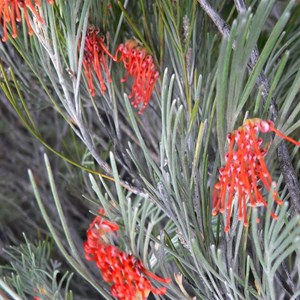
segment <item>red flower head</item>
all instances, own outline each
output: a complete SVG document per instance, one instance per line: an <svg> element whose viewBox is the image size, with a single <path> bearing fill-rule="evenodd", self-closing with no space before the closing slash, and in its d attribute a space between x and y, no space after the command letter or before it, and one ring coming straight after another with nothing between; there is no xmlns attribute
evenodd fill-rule
<svg viewBox="0 0 300 300"><path fill-rule="evenodd" d="M166 284L170 282L169 278L164 279L157 276L146 269L140 260L135 257L120 250L116 246L108 244L105 240L105 234L111 231L115 231L119 229L117 224L104 220L100 217L96 217L90 226L87 232L87 240L84 244L85 255L88 260L95 261L97 266L101 272L104 281L111 284L111 290L112 296L122 300L145 299L148 295L150 291L160 295L166 293L166 287L155 288L151 283L147 277ZM104 215L104 211L100 209L99 213Z"/></svg>
<svg viewBox="0 0 300 300"><path fill-rule="evenodd" d="M225 232L229 231L231 212L234 200L237 199L238 203L238 216L239 220L244 220L244 225L248 226L247 215L247 200L252 207L263 205L267 208L267 203L261 193L262 183L269 192L273 181L265 163L264 158L267 152L266 148L261 147L263 140L257 137L258 132L265 133L272 131L281 137L299 146L300 143L286 136L276 129L271 121L264 121L257 118L246 120L242 126L227 136L229 147L228 152L225 157L227 165L219 170L219 180L214 187L212 204L214 208L212 214L215 215L220 211L222 213L227 212L226 221ZM280 205L283 203L275 190L272 195L276 203ZM272 218L278 217L271 211Z"/></svg>
<svg viewBox="0 0 300 300"><path fill-rule="evenodd" d="M148 104L154 88L156 81L159 77L159 73L156 69L155 65L153 61L153 57L147 53L145 49L139 45L137 41L133 40L129 40L124 44L118 46L116 57L120 51L121 57L116 61L123 61L124 66L127 71L125 76L122 80L124 83L128 78L129 76L133 77L133 81L131 95L130 93L129 98L133 98L132 102L131 102L134 108L138 108L140 106L139 114L142 114Z"/></svg>
<svg viewBox="0 0 300 300"><path fill-rule="evenodd" d="M34 289L34 292L39 294L40 295L45 295L48 299L49 297L49 296L45 288L41 286L38 286L37 289ZM42 299L38 296L34 296L33 299L34 300L40 300Z"/></svg>
<svg viewBox="0 0 300 300"><path fill-rule="evenodd" d="M40 0L34 0L34 5L31 0L0 0L0 21L3 26L3 31L4 33L2 39L3 42L7 41L8 35L7 28L7 24L11 23L12 27L12 37L15 38L17 37L17 29L16 22L21 22L21 8L23 11L28 30L29 35L33 35L33 30L30 23L28 12L29 9L32 13L41 24L45 23L34 6L40 6ZM53 4L55 0L47 0L48 3Z"/></svg>
<svg viewBox="0 0 300 300"><path fill-rule="evenodd" d="M85 256L87 260L94 260L95 258L95 254L97 251L98 244L101 242L106 242L106 239L107 240L105 236L107 233L119 230L119 226L115 223L113 223L107 220L105 220L99 216L97 216L90 225L88 230L87 231L87 240L84 244ZM102 208L98 211L99 215L105 216L105 212Z"/></svg>
<svg viewBox="0 0 300 300"><path fill-rule="evenodd" d="M104 35L99 36L100 30L94 27L95 26L90 26L87 31L85 39L84 53L83 62L83 66L86 78L87 78L89 90L92 96L95 96L95 91L93 81L92 71L94 71L97 77L100 84L101 93L103 94L106 90L106 85L102 74L103 69L107 77L108 82L112 81L110 76L108 67L107 62L106 55L108 51L104 44ZM78 46L80 48L80 41Z"/></svg>

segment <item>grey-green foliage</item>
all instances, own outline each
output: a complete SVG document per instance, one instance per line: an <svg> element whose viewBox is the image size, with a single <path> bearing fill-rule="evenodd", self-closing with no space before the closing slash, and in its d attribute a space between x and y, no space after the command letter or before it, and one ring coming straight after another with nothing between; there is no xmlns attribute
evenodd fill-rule
<svg viewBox="0 0 300 300"><path fill-rule="evenodd" d="M212 178L216 178L216 164L220 164L219 160L209 160L209 155L212 155L213 142L207 145L208 141L216 136L215 131L211 131L215 106L217 114L217 132L219 148L215 155L224 161L225 134L237 127L236 123L242 124L243 116L268 118L268 102L272 96L281 104L280 117L290 106L291 101L295 101L295 91L299 89L298 76L293 76L294 84L286 86L291 100L284 102L274 92L276 81L270 81L273 94L268 95L267 102L264 104L260 91L259 75L275 56L281 50L282 32L289 19L292 2L285 10L267 40L253 72L248 76L247 65L253 50L263 29L264 23L274 4L269 1L261 1L254 14L249 11L242 15L233 24L230 36L224 40L219 54L218 67L216 72L217 84L212 80L208 90L200 92L195 96L209 97L199 104L197 118L193 119L199 130L189 131L188 116L183 108L185 99L181 94L172 101L173 95L177 95L176 91L185 91L184 82L173 64L175 76L170 79L167 70L164 74L161 97L162 123L162 134L160 142L160 161L155 163L149 154L129 106L127 105L131 122L139 140L146 159L149 178L144 179L151 196L161 208L174 222L183 245L190 251L195 263L189 272L194 272L193 268L197 267L197 272L188 274L189 268L181 266L180 270L185 270L184 274L189 283L194 282L196 293L204 299L240 299L244 298L271 299L283 297L297 297L299 287L298 274L298 257L290 256L291 263L287 268L285 259L298 248L299 223L297 218L284 220L283 215L289 215L285 207L281 208L281 215L277 221L272 220L272 226L283 226L284 222L288 222L287 229L275 244L276 237L268 241L275 245L260 245L267 252L263 259L268 260L270 252L280 240L286 243L281 245L281 252L274 254L271 262L259 261L258 256L259 234L269 232L269 223L264 223L257 227L254 220L251 227L256 229L256 235L247 238L247 230L243 231L241 225L234 224L228 236L223 235L209 215L210 209L210 195L207 191L209 179L209 166L213 172ZM168 34L174 37L167 40L169 48L172 48L171 59L178 55L177 63L180 61L180 50L177 46L177 31L168 30ZM299 127L297 120L299 105L299 101L294 104L296 108L295 113L289 115L288 123L294 124L293 130ZM283 55L282 62L277 58L274 70L278 76L284 76L280 67L284 66L287 58ZM202 112L210 103L210 95L215 93L216 99L212 103L209 117L202 119ZM137 153L131 148L131 155L140 171L145 174L146 172L135 158ZM293 278L288 277L289 287L282 281L281 276L283 272L292 274ZM201 77L194 77L194 88L196 92ZM278 119L278 127L287 120ZM259 211L264 215L269 219L268 211ZM180 253L187 261L186 250ZM262 275L263 287L261 287L258 280ZM268 150L273 153L276 143ZM275 171L276 165L273 161L271 166ZM235 209L233 219L237 218ZM218 232L213 232L212 228L216 228ZM200 152L201 159L197 160ZM281 197L285 197L285 190ZM293 280L298 281L292 284Z"/></svg>
<svg viewBox="0 0 300 300"><path fill-rule="evenodd" d="M168 287L168 294L156 298L169 299L190 299L195 296L200 299L298 299L300 286L299 275L299 221L297 216L292 218L288 205L289 195L283 183L275 153L280 139L276 137L268 149L267 162L285 205L276 208L278 220L270 219L270 211L273 206L272 196L267 194L269 208L249 208L250 228L245 228L238 220L237 205L233 206L231 231L226 235L223 231L224 215L211 217L211 197L213 188L218 179L218 170L225 162L226 134L240 126L245 118L270 118L270 103L275 100L279 111L276 127L286 134L293 134L297 138L300 104L298 97L300 83L298 23L291 15L299 13L299 6L294 13L294 1L290 1L272 29L267 32L265 25L276 1L253 1L253 7L238 15L233 8L226 10L226 1L210 1L227 17L232 29L223 39L212 27L209 19L195 0L172 1L166 0L152 2L139 0L117 3L72 0L68 2L59 2L53 7L44 5L44 16L48 26L35 31L37 36L30 40L30 52L26 51L29 41L25 36L13 43L37 78L44 91L43 101L51 101L53 107L69 124L87 150L81 161L81 170L95 172L86 168L101 168L109 178L84 173L85 198L105 209L107 217L120 225L120 247L142 259L149 269L163 277L170 277L174 280ZM150 104L143 116L137 116L128 99L130 86L119 83L123 70L118 66L110 64L113 81L104 95L99 94L93 99L88 95L82 71L83 42L78 45L90 21L101 25L102 29L111 35L108 43L113 52L119 43L135 34L155 58L162 75ZM59 216L64 239L60 236L55 228L31 170L30 177L40 209L55 242L69 264L100 294L110 300L109 288L84 262L67 224L60 198L48 159L44 157L55 210ZM22 99L23 91L17 94L9 88L12 84L4 74L3 90L19 116L23 116L29 130L41 140L43 132L38 131L39 124L35 124L30 117L31 112L26 105L27 99ZM298 148L290 144L289 149L297 175L299 173ZM256 44L261 53L255 62L252 54ZM22 81L21 74L16 73L17 79L11 80L16 87ZM269 88L261 79L262 71L268 76ZM108 4L112 4L110 17L106 16ZM70 159L73 164L80 166L78 160ZM178 277L179 272L183 275L183 283ZM7 54L5 62L11 65ZM270 135L265 140L273 139Z"/></svg>
<svg viewBox="0 0 300 300"><path fill-rule="evenodd" d="M68 290L72 275L67 272L65 274L61 274L60 269L60 263L51 259L50 256L52 245L46 241L40 241L36 243L31 243L25 238L25 243L18 246L12 246L6 249L5 251L9 257L10 266L1 267L1 275L6 274L0 282L0 288L7 292L12 297L17 300L20 299L32 299L34 295L43 299L55 299L59 300L66 299L73 300L72 292ZM12 287L16 292L20 298L15 298L15 293L8 287Z"/></svg>

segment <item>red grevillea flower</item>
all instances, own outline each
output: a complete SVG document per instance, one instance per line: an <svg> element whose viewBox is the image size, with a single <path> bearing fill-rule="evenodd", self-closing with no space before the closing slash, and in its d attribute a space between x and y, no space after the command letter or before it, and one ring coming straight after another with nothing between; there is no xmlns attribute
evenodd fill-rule
<svg viewBox="0 0 300 300"><path fill-rule="evenodd" d="M149 102L156 82L159 76L159 72L157 71L151 55L147 54L146 50L134 40L129 40L124 44L119 45L115 55L111 54L104 43L104 36L98 36L99 30L92 26L88 30L86 35L83 62L83 66L88 83L90 93L93 97L95 95L95 91L93 82L92 71L94 71L99 81L102 95L105 91L106 87L102 73L103 69L106 74L109 83L112 81L109 72L106 57L109 56L114 62L122 62L127 72L121 82L126 82L129 76L133 78L132 90L128 98L132 98L131 104L136 108L140 109L139 114L142 114Z"/></svg>
<svg viewBox="0 0 300 300"><path fill-rule="evenodd" d="M146 50L141 46L134 40L129 40L124 44L119 45L116 55L116 59L118 61L122 61L127 72L125 76L122 80L124 83L128 78L129 76L133 77L132 91L128 97L133 99L131 103L134 108L140 108L139 114L142 114L148 104L154 88L156 82L159 76L159 72L157 71L151 55L147 54ZM121 53L120 58L117 58L117 56Z"/></svg>
<svg viewBox="0 0 300 300"><path fill-rule="evenodd" d="M102 73L104 71L107 77L108 82L112 82L109 72L106 55L108 51L104 44L104 36L99 34L100 30L94 26L90 26L87 31L85 39L84 51L83 58L83 66L86 78L87 78L89 90L92 96L96 95L95 94L95 88L94 88L92 71L94 71L97 77L100 84L101 93L103 94L106 90L105 80L104 79ZM79 45L80 48L80 42Z"/></svg>
<svg viewBox="0 0 300 300"><path fill-rule="evenodd" d="M87 231L87 240L84 244L85 256L87 260L95 260L95 253L97 252L98 246L99 243L103 243L107 241L107 239L105 236L107 233L119 230L119 226L115 223L109 222L111 221L106 220L99 216L97 216L90 225L88 230ZM101 216L105 216L105 211L101 208L98 212Z"/></svg>
<svg viewBox="0 0 300 300"><path fill-rule="evenodd" d="M299 146L300 143L286 136L275 128L272 121L266 121L257 118L246 120L240 128L227 135L229 146L228 152L225 157L226 161L226 166L219 169L219 180L214 187L212 203L213 207L212 215L216 215L219 212L224 213L226 210L226 219L225 232L229 231L232 206L235 199L238 203L238 219L244 221L244 225L248 226L247 215L247 202L249 201L251 207L254 207L263 205L267 208L267 203L262 195L261 191L263 186L269 191L271 191L272 179L264 160L267 150L261 146L263 140L256 135L260 133L274 132L281 137ZM273 191L273 198L277 204L281 205L282 202L278 195L277 191ZM276 219L278 217L271 211L271 216Z"/></svg>
<svg viewBox="0 0 300 300"><path fill-rule="evenodd" d="M119 228L117 224L104 220L100 217L96 217L87 231L87 240L84 244L85 258L90 261L95 261L97 266L101 272L104 281L111 284L111 292L113 297L123 300L145 299L150 292L161 295L166 293L166 287L156 288L153 286L147 277L166 284L170 282L170 278L164 279L159 277L147 270L143 265L141 261L132 255L129 255L122 251L117 247L108 243L106 236L109 232L118 230ZM99 214L104 215L104 211L100 209Z"/></svg>
<svg viewBox="0 0 300 300"><path fill-rule="evenodd" d="M49 296L45 288L40 286L38 287L36 287L38 288L34 290L34 292L40 295L45 295L47 298L48 300ZM42 299L38 296L35 296L34 295L33 300L40 300Z"/></svg>
<svg viewBox="0 0 300 300"><path fill-rule="evenodd" d="M17 29L16 22L21 22L22 18L21 17L21 10L23 10L24 15L28 30L29 35L33 35L33 30L30 23L28 11L30 10L37 20L42 24L45 23L34 6L40 6L40 0L34 0L34 4L32 0L0 0L0 23L3 27L3 35L2 40L3 42L7 41L8 36L7 27L8 24L11 23L12 29L12 37L15 38L17 37ZM48 3L53 4L55 0L47 0Z"/></svg>

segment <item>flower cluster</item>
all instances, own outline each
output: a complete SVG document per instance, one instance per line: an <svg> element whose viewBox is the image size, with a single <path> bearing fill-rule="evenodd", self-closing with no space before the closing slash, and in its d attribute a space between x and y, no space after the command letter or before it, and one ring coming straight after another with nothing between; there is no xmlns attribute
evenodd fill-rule
<svg viewBox="0 0 300 300"><path fill-rule="evenodd" d="M116 231L119 229L118 225L104 219L99 216L94 219L87 231L87 240L84 244L85 258L90 261L95 261L97 266L101 272L104 281L111 284L111 292L113 297L123 300L145 299L150 292L161 295L166 293L166 287L157 288L153 287L147 276L157 281L164 283L169 283L171 279L163 279L150 272L145 268L140 260L130 254L129 255L122 251L117 247L108 243L106 234L110 232ZM104 210L100 209L99 214L103 216L104 214Z"/></svg>
<svg viewBox="0 0 300 300"><path fill-rule="evenodd" d="M45 288L44 287L38 286L35 290L34 288L34 292L40 295L42 295L46 297L47 299L50 298L50 297ZM34 300L42 300L42 298L38 296L34 296L33 299Z"/></svg>
<svg viewBox="0 0 300 300"><path fill-rule="evenodd" d="M17 37L17 27L16 22L21 22L22 18L21 17L21 10L23 10L24 17L28 28L28 34L31 35L33 34L33 30L30 23L28 11L30 10L34 16L35 16L39 23L43 24L44 22L37 10L35 6L40 7L40 0L34 0L34 5L32 0L0 0L0 23L3 27L3 35L2 40L3 42L7 41L8 37L7 26L10 23L12 27L12 37L15 38ZM47 0L48 3L53 4L55 0Z"/></svg>
<svg viewBox="0 0 300 300"><path fill-rule="evenodd" d="M111 82L111 78L109 72L106 55L106 48L104 44L104 36L99 34L100 30L94 27L95 26L90 26L87 31L85 39L83 59L83 66L86 78L87 78L89 90L92 96L96 95L93 82L93 76L92 71L94 71L97 77L100 84L100 88L102 95L106 91L106 87L104 79L102 73L104 71L107 77L108 82Z"/></svg>
<svg viewBox="0 0 300 300"><path fill-rule="evenodd" d="M157 71L151 55L147 54L146 50L134 40L129 40L125 43L119 45L115 54L116 55L111 54L104 43L104 37L98 37L99 30L92 26L88 29L85 41L83 66L88 83L89 90L92 96L96 95L93 82L92 71L94 71L100 84L101 94L105 92L106 88L102 74L102 68L104 71L110 83L111 79L108 68L106 57L109 56L116 63L122 62L126 71L125 77L120 82L126 82L129 76L133 78L132 89L129 98L132 98L131 104L132 104L134 108L139 108L139 114L142 114L148 104L157 80L159 76L159 72Z"/></svg>
<svg viewBox="0 0 300 300"><path fill-rule="evenodd" d="M267 208L267 203L262 195L263 184L268 191L271 191L272 179L263 157L267 154L267 149L262 147L263 138L257 137L258 133L274 132L281 137L299 146L300 143L286 136L276 129L271 121L264 121L257 118L255 119L249 119L244 122L244 125L227 135L229 146L228 152L225 157L226 163L225 167L219 168L219 180L214 187L212 203L213 207L212 215L216 215L219 212L224 213L226 210L226 219L225 232L229 231L232 206L235 199L237 199L238 213L238 219L244 221L244 225L248 226L247 215L247 202L249 201L251 207L254 207L263 205ZM283 203L275 190L272 195L276 203L280 205ZM271 211L271 216L276 219L278 217Z"/></svg>
<svg viewBox="0 0 300 300"><path fill-rule="evenodd" d="M116 56L120 53L121 55L118 60L123 62L123 64L127 72L125 76L122 80L124 83L128 78L129 76L133 77L132 91L128 98L133 98L132 102L131 102L134 108L140 107L139 114L142 114L148 104L156 82L159 76L159 72L157 71L151 55L147 54L146 50L141 46L134 40L129 40L124 44L119 45Z"/></svg>

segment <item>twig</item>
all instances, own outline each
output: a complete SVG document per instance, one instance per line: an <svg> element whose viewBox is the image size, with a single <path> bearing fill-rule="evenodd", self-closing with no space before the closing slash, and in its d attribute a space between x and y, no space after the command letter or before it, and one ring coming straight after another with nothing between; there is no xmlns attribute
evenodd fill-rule
<svg viewBox="0 0 300 300"><path fill-rule="evenodd" d="M279 145L277 150L278 158L280 163L280 167L290 194L291 199L292 215L300 213L300 185L296 174L292 164L286 144L283 140ZM230 27L221 17L208 2L207 0L198 0L198 2L217 27L220 33L225 37L229 37L230 33ZM257 88L262 88L262 98L265 103L269 93L270 89L270 85L268 80L263 70L256 81ZM252 72L258 60L259 56L259 52L256 45L251 53L249 63L246 65L250 74ZM269 110L271 114L272 121L276 120L278 116L278 110L275 102L272 97L270 104ZM237 8L237 10L241 13L245 12L246 6L243 0L235 0L235 4Z"/></svg>

